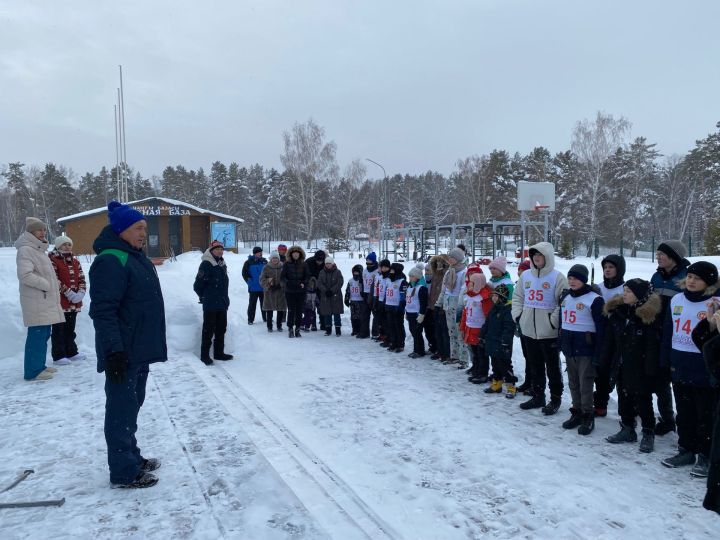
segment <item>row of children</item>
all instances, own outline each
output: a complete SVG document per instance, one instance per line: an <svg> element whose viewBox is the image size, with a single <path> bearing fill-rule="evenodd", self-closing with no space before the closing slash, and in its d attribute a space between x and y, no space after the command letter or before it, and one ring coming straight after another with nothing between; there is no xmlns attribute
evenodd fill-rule
<svg viewBox="0 0 720 540"><path fill-rule="evenodd" d="M619 254L603 258L603 283L590 285L588 268L574 264L565 276L555 269L553 245L543 242L530 248L530 259L519 266L517 283L512 283L502 256L489 263L490 279L486 279L478 264L468 264L462 245L434 258L426 265L414 266L405 277L403 265L384 260L377 264L374 252L366 258L366 267L355 266L346 293L354 332L360 339L370 335L389 351L397 353L404 351L405 333L402 317L406 317L413 342L412 358L425 356L424 332L432 358L464 368L470 358L469 381L478 384L490 381L485 393L505 395L512 399L519 390L531 398L520 405L522 410L541 409L546 416L558 412L564 388L560 352L564 355L571 398L570 416L561 426L587 436L594 430L596 416L606 416L611 390L617 388L621 431L606 438L609 443L637 442L636 417L640 416L642 431L640 452L653 452L655 436L678 431L679 453L661 462L668 467L692 466L693 477L706 477L710 468L712 425L718 422L718 358L703 358L703 346L718 335L720 298L714 297L719 286L717 268L707 260L689 264L683 243L671 239L659 245L657 253L658 269L650 282L637 278L624 281L625 261ZM518 387L512 364L513 337L519 335L526 366L525 382ZM653 394L658 396L659 421L654 417ZM720 493L719 478L713 480L716 496ZM720 442L714 451L716 463L720 457ZM673 392L678 415L673 411ZM550 401L545 397L549 385Z"/></svg>

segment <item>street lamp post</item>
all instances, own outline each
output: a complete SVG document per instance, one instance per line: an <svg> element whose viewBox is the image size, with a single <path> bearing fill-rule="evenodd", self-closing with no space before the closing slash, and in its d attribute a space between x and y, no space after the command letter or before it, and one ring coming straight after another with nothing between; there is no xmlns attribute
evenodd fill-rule
<svg viewBox="0 0 720 540"><path fill-rule="evenodd" d="M384 167L379 163L367 157L366 160L374 164L382 169L383 173L383 183L382 198L380 212L380 237L379 242L383 241L382 231L385 227L388 219L387 212L387 182L388 178ZM381 251L383 247L379 246Z"/></svg>

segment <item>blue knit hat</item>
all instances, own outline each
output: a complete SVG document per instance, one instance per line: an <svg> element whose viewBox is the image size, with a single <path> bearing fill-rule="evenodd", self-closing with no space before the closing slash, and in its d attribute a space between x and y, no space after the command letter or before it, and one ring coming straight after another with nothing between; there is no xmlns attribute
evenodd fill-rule
<svg viewBox="0 0 720 540"><path fill-rule="evenodd" d="M137 222L145 219L143 214L127 205L121 203L117 201L111 201L108 205L108 216L112 230L117 234L119 234Z"/></svg>
<svg viewBox="0 0 720 540"><path fill-rule="evenodd" d="M366 260L366 262L376 263L377 261L377 257L375 252L371 252L367 255Z"/></svg>

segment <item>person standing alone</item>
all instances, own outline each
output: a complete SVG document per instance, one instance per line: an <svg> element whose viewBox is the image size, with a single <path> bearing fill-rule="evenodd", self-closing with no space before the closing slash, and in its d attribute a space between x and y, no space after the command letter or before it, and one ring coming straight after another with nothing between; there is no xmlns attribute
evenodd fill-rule
<svg viewBox="0 0 720 540"><path fill-rule="evenodd" d="M259 300L262 320L266 321L266 313L262 310L263 306L264 293L263 288L260 282L260 276L267 261L262 255L262 248L258 246L254 246L252 255L249 255L242 268L242 276L248 286L249 296L249 301L247 313L247 320L249 325L253 325L255 317L257 304Z"/></svg>
<svg viewBox="0 0 720 540"><path fill-rule="evenodd" d="M105 390L106 396L104 432L107 445L111 485L124 488L144 488L154 486L159 479L151 472L161 467L158 459L142 457L135 436L139 411L144 402L150 363L167 361L166 332L164 302L159 279L153 263L143 251L147 234L147 223L139 211L113 200L108 206L109 225L104 228L94 242L93 249L97 253L89 272L91 305L89 313L94 325L98 373L105 373Z"/></svg>
<svg viewBox="0 0 720 540"><path fill-rule="evenodd" d="M224 353L224 347L225 335L227 327L227 312L230 304L228 292L229 280L226 265L223 256L225 247L218 241L213 241L204 254L194 282L194 290L203 306L203 322L201 344L201 361L208 366L213 363L209 353L211 344L214 344L214 352L213 356L215 360L230 360L234 356Z"/></svg>

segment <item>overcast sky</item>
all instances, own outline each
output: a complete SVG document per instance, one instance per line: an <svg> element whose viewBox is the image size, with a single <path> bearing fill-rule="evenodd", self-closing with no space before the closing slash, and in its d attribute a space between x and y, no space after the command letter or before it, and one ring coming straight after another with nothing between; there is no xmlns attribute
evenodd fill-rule
<svg viewBox="0 0 720 540"><path fill-rule="evenodd" d="M355 158L371 158L383 164L389 173L452 172L457 159L499 148L524 153L542 144L554 152L568 149L574 123L602 110L633 122L632 136L645 136L667 154L686 152L720 120L720 0L441 0L351 0L58 1L0 0L0 164L16 161L41 165L49 161L70 166L79 174L115 163L113 112L119 64L124 65L128 162L149 177L171 164L208 168L214 160L279 167L283 131L312 117L337 144L340 167ZM368 163L369 177L380 177L379 169Z"/></svg>

